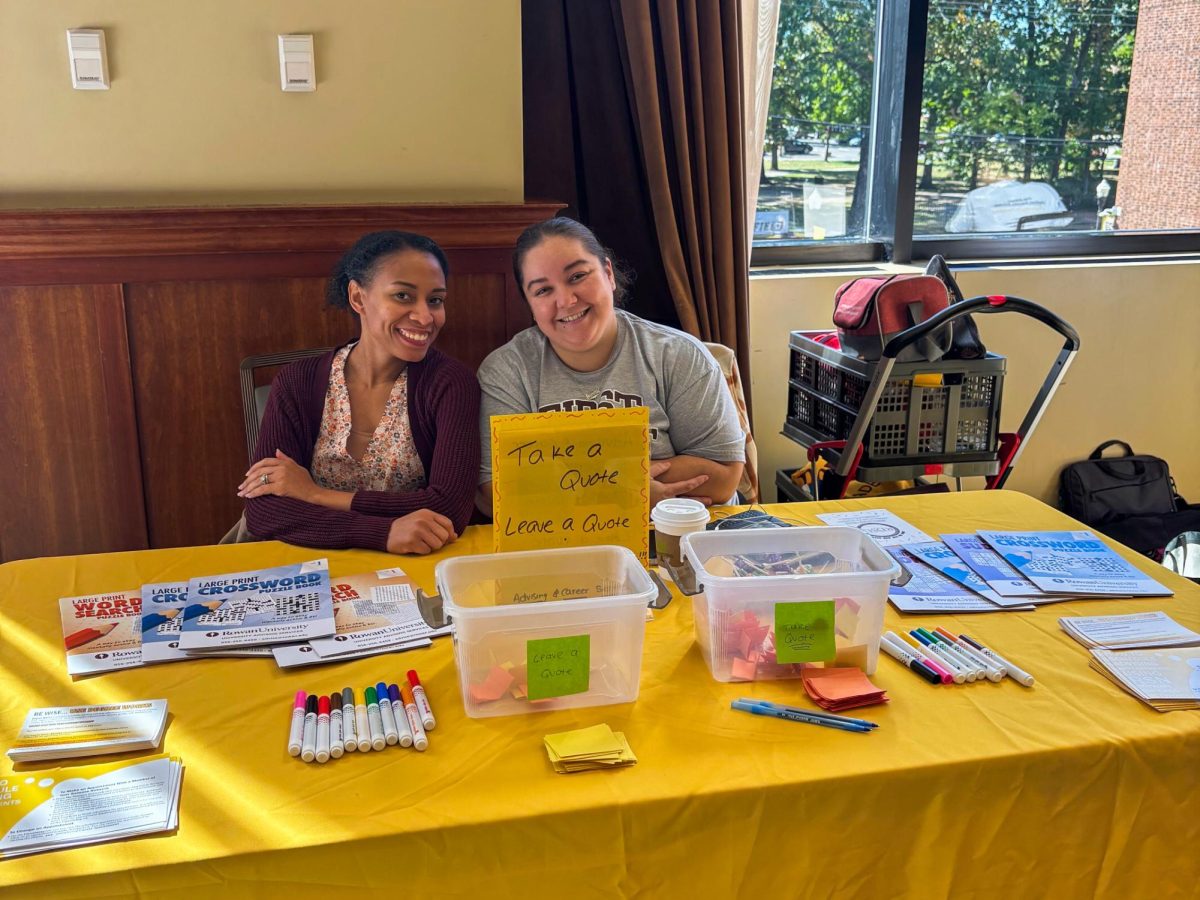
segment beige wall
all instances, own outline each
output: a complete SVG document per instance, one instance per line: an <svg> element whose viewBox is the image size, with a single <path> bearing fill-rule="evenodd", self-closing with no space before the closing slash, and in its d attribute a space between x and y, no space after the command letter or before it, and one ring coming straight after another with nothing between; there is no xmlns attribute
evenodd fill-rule
<svg viewBox="0 0 1200 900"><path fill-rule="evenodd" d="M119 205L342 202L471 201L522 201L520 0L123 0L0 0L0 94L4 119L0 132L0 206L9 208ZM64 30L73 27L104 27L109 48L111 91L76 91L70 83ZM314 33L318 87L314 93L283 93L279 87L277 33Z"/></svg>
<svg viewBox="0 0 1200 900"><path fill-rule="evenodd" d="M1181 494L1196 502L1200 498L1200 306L1197 302L1200 265L1192 261L1148 264L1035 267L1000 267L962 273L957 277L966 295L1001 293L1020 296L1045 305L1074 326L1081 336L1081 350L1006 486L1053 502L1061 465L1083 457L1106 438L1123 438L1138 451L1167 458ZM753 277L751 284L752 391L761 478L771 499L776 469L800 465L801 448L780 434L787 406L788 330L829 328L833 292L852 272L833 275ZM978 317L985 345L1008 358L1001 424L1004 430L1015 430L1062 343L1055 333L1033 319L1009 313Z"/></svg>

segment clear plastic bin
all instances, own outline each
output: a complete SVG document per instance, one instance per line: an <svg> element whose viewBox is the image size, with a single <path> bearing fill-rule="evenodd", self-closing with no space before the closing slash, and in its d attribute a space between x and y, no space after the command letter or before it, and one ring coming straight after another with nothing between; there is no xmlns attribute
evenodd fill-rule
<svg viewBox="0 0 1200 900"><path fill-rule="evenodd" d="M694 596L695 630L701 650L715 680L726 682L799 677L805 663L857 665L870 675L875 670L889 582L900 573L899 565L866 534L850 527L798 527L773 529L699 532L681 538L682 553L694 570L702 592Z"/></svg>
<svg viewBox="0 0 1200 900"><path fill-rule="evenodd" d="M628 548L607 545L457 557L439 562L434 574L447 617L453 621L453 643L466 715L477 718L630 702L638 696L647 605L657 592L645 569Z"/></svg>

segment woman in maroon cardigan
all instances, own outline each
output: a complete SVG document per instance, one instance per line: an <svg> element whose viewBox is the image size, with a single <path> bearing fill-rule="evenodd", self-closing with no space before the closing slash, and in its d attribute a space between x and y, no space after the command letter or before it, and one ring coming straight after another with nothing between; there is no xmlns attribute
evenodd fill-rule
<svg viewBox="0 0 1200 900"><path fill-rule="evenodd" d="M360 318L361 338L324 355L295 362L281 370L273 382L252 466L237 491L246 501L246 525L253 536L330 549L358 547L398 553L429 553L456 539L471 515L480 453L478 422L480 390L475 376L467 367L431 347L445 321L447 261L441 249L428 237L392 230L364 235L339 263L329 284L328 299L333 306L350 309Z"/></svg>

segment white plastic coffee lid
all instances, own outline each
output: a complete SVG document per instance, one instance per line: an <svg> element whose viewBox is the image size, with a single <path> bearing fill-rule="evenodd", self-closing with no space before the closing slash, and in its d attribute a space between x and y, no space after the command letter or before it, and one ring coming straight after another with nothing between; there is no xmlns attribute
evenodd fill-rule
<svg viewBox="0 0 1200 900"><path fill-rule="evenodd" d="M697 500L682 498L669 498L658 502L651 512L651 518L656 527L675 528L702 527L709 522L709 513L704 504Z"/></svg>

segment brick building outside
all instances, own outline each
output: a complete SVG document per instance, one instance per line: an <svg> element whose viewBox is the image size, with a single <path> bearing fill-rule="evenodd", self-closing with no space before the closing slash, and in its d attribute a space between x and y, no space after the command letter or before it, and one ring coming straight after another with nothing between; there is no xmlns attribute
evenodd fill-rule
<svg viewBox="0 0 1200 900"><path fill-rule="evenodd" d="M1118 191L1113 204L1122 208L1118 226L1122 230L1200 227L1200 0L1140 0L1121 157Z"/></svg>

